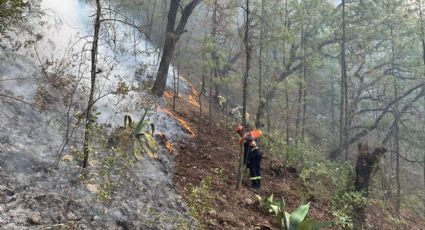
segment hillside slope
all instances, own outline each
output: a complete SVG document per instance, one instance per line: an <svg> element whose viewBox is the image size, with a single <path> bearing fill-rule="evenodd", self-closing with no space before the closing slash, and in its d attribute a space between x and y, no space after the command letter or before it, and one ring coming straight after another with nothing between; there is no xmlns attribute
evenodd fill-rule
<svg viewBox="0 0 425 230"><path fill-rule="evenodd" d="M262 163L263 171L263 185L259 191L252 191L249 187L248 173L246 170L242 187L236 190L236 182L239 148L236 142L238 136L230 129L226 129L223 120L223 115L215 108L212 121L208 121L206 114L199 122L199 108L179 99L175 115L184 118L191 128L199 131L191 139L180 141L178 145L174 146L175 164L175 174L174 181L179 192L190 206L196 208L188 211L199 219L203 227L207 229L277 229L278 227L273 216L260 209L257 199L255 195L266 196L273 194L277 198L284 197L289 210L293 210L303 202L298 192L302 186L297 180L297 171L292 168L283 168L279 175L269 166L280 161L265 152ZM331 215L328 201L315 197L311 197L311 203L309 216L319 220L331 220Z"/></svg>

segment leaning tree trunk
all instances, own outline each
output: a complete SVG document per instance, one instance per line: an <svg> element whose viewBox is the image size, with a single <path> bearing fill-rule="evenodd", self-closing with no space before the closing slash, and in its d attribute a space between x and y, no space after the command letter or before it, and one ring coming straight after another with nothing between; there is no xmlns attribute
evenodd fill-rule
<svg viewBox="0 0 425 230"><path fill-rule="evenodd" d="M167 27L164 44L163 51L155 82L151 92L160 97L162 97L165 90L169 68L175 47L176 43L179 39L181 35L185 32L185 27L190 16L195 7L202 1L200 0L193 0L186 5L182 11L180 19L177 28L175 28L177 13L181 3L181 0L171 0L167 18Z"/></svg>
<svg viewBox="0 0 425 230"><path fill-rule="evenodd" d="M247 95L248 79L249 74L251 49L249 43L249 26L250 22L249 17L249 0L246 0L246 8L245 10L246 14L245 35L244 44L245 42L246 61L245 72L243 80L243 107L242 122L244 127L247 127L246 112ZM243 177L243 169L244 165L243 162L244 160L243 141L240 153L239 170L238 175L238 179L237 188L238 190L241 186Z"/></svg>
<svg viewBox="0 0 425 230"><path fill-rule="evenodd" d="M264 7L265 1L263 0L261 2L261 17L263 20L261 20L260 31L260 37L259 58L259 71L258 90L259 104L256 117L255 124L256 128L258 128L258 129L263 127L262 118L264 115L265 103L262 103L263 98L262 95L263 95L262 88L262 74L263 76L262 65L263 48L264 28L264 24L263 19L264 21L265 15L265 11ZM263 104L263 106L260 105Z"/></svg>
<svg viewBox="0 0 425 230"><path fill-rule="evenodd" d="M82 166L84 169L88 167L89 149L89 144L91 136L92 126L92 110L94 102L94 94L96 82L96 78L97 72L96 68L97 63L98 43L99 39L100 23L101 7L100 0L96 0L96 15L94 29L94 34L91 52L91 82L89 99L86 111L85 118L86 122L85 125L84 148L83 150L84 154L84 158Z"/></svg>
<svg viewBox="0 0 425 230"><path fill-rule="evenodd" d="M369 194L369 186L372 173L374 167L378 162L381 157L386 151L386 149L381 147L379 148L375 148L373 152L369 152L367 144L363 144L359 143L358 148L358 157L356 165L356 176L354 186L355 191L360 193L367 198ZM357 205L353 207L353 215L354 213L353 219L354 229L362 229L363 224L366 220L365 205Z"/></svg>

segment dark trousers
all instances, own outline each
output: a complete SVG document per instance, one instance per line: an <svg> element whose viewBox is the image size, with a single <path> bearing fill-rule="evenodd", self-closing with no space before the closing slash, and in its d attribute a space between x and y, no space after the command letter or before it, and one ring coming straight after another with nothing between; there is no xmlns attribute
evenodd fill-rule
<svg viewBox="0 0 425 230"><path fill-rule="evenodd" d="M259 151L253 151L249 153L248 160L248 165L250 173L250 177L251 183L253 188L260 188L261 186L261 163L262 157L259 153Z"/></svg>

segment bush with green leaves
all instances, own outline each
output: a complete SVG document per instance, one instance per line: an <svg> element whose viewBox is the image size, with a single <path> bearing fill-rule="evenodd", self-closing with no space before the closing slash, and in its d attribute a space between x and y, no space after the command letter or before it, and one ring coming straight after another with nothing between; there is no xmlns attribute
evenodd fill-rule
<svg viewBox="0 0 425 230"><path fill-rule="evenodd" d="M332 206L332 211L334 218L334 226L342 228L353 228L353 222L352 218L353 214L353 207L358 207L366 205L368 199L358 192L352 191L350 192L344 192L341 194L334 196L331 202Z"/></svg>
<svg viewBox="0 0 425 230"><path fill-rule="evenodd" d="M263 198L257 195L258 200L259 199L261 207L267 210L271 214L275 216L281 229L284 230L314 230L324 228L330 224L326 222L320 223L312 219L306 219L307 214L309 209L310 203L305 204L300 206L291 213L286 212L285 202L283 198L280 200L274 200L273 194L268 197Z"/></svg>

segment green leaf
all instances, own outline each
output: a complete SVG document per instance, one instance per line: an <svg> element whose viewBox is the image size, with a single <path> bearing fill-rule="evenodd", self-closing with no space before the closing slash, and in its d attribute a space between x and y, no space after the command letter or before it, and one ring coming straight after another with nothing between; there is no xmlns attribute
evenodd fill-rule
<svg viewBox="0 0 425 230"><path fill-rule="evenodd" d="M272 205L274 204L270 205L269 206L270 210L273 215L278 215L280 210L278 206L276 205Z"/></svg>
<svg viewBox="0 0 425 230"><path fill-rule="evenodd" d="M290 228L290 218L291 214L289 214L289 213L285 211L286 226L289 228Z"/></svg>
<svg viewBox="0 0 425 230"><path fill-rule="evenodd" d="M141 146L144 151L149 157L153 159L157 159L158 157L156 153L157 152L155 152L150 148L149 147L147 143L145 142L140 140L139 142Z"/></svg>
<svg viewBox="0 0 425 230"><path fill-rule="evenodd" d="M268 196L266 200L267 204L273 204L274 203L273 198L274 195L272 193L269 197Z"/></svg>
<svg viewBox="0 0 425 230"><path fill-rule="evenodd" d="M331 225L331 222L316 222L318 221L311 219L307 219L309 220L305 220L298 224L298 225L296 228L296 230L319 230L319 229L327 227Z"/></svg>
<svg viewBox="0 0 425 230"><path fill-rule="evenodd" d="M142 160L143 158L142 153L143 149L142 151L142 146L139 144L135 143L134 146L133 154L134 156L137 160ZM140 141L136 140L133 139L134 142L138 142Z"/></svg>
<svg viewBox="0 0 425 230"><path fill-rule="evenodd" d="M144 136L145 140L146 138L146 143L148 144L149 148L153 150L157 150L158 146L152 135L148 133L147 132Z"/></svg>
<svg viewBox="0 0 425 230"><path fill-rule="evenodd" d="M144 122L145 117L148 111L146 109L145 112L140 120L137 125L133 132L134 135L136 135L142 131L143 129L148 123Z"/></svg>
<svg viewBox="0 0 425 230"><path fill-rule="evenodd" d="M129 115L125 115L124 118L124 128L132 127L132 120L130 116Z"/></svg>
<svg viewBox="0 0 425 230"><path fill-rule="evenodd" d="M292 212L289 219L290 224L289 228L291 229L289 230L295 229L298 224L304 220L308 212L310 203L305 204L307 205L302 205Z"/></svg>

